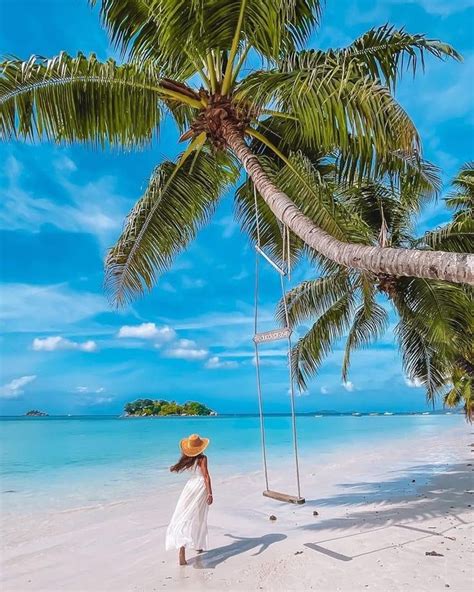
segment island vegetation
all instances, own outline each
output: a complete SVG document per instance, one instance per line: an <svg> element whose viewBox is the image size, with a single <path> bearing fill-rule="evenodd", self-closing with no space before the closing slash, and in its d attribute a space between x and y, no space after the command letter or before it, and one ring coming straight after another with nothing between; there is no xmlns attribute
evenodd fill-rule
<svg viewBox="0 0 474 592"><path fill-rule="evenodd" d="M31 410L27 412L26 411L25 416L40 417L47 417L48 415L47 413L37 410Z"/></svg>
<svg viewBox="0 0 474 592"><path fill-rule="evenodd" d="M199 402L189 401L181 405L174 401L143 399L139 399L125 405L124 410L126 416L205 416L216 415L216 413L205 405Z"/></svg>

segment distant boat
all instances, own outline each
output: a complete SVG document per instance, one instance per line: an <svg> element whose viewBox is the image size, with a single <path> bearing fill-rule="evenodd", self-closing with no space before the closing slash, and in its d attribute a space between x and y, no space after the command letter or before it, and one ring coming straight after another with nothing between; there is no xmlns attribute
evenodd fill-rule
<svg viewBox="0 0 474 592"><path fill-rule="evenodd" d="M385 412L384 415L386 416L390 416L394 414L391 412Z"/></svg>
<svg viewBox="0 0 474 592"><path fill-rule="evenodd" d="M313 417L321 418L319 417L323 417L324 416L320 414L317 414Z"/></svg>
<svg viewBox="0 0 474 592"><path fill-rule="evenodd" d="M371 413L368 415L373 416L377 416L380 414L378 413L377 413L373 412L375 413Z"/></svg>
<svg viewBox="0 0 474 592"><path fill-rule="evenodd" d="M422 415L430 415L430 412L423 412Z"/></svg>
<svg viewBox="0 0 474 592"><path fill-rule="evenodd" d="M358 413L352 413L352 416L357 416L357 417L361 416L361 413L360 413L356 412Z"/></svg>

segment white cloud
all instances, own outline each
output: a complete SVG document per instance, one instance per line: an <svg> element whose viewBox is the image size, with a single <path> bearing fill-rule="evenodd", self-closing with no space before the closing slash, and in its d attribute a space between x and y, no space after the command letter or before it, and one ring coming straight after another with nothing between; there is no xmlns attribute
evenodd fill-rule
<svg viewBox="0 0 474 592"><path fill-rule="evenodd" d="M27 284L7 283L1 284L2 302L0 309L0 319L3 332L59 331L68 325L73 324L110 309L103 295L86 292L81 292L72 290L63 284L42 286Z"/></svg>
<svg viewBox="0 0 474 592"><path fill-rule="evenodd" d="M268 355L262 355L262 353L259 354L259 366L274 367L281 366L285 364L287 360L276 359L272 359L272 355L268 352L264 352ZM255 354L252 358L251 362L253 366L256 366L256 359ZM280 352L277 352L273 355L276 357L282 357L285 355Z"/></svg>
<svg viewBox="0 0 474 592"><path fill-rule="evenodd" d="M94 393L99 394L107 390L103 387L96 388L92 388L85 386L77 386L75 390L76 393L81 394L85 394Z"/></svg>
<svg viewBox="0 0 474 592"><path fill-rule="evenodd" d="M165 281L159 284L159 289L163 290L170 293L175 293L177 292L176 288L169 282Z"/></svg>
<svg viewBox="0 0 474 592"><path fill-rule="evenodd" d="M62 156L53 162L55 169L61 172L65 171L70 172L76 172L77 168L76 164L70 158L66 156Z"/></svg>
<svg viewBox="0 0 474 592"><path fill-rule="evenodd" d="M202 288L206 285L206 281L200 278L191 278L187 276L183 276L181 279L182 285L184 289L198 289Z"/></svg>
<svg viewBox="0 0 474 592"><path fill-rule="evenodd" d="M43 225L50 224L62 230L70 232L83 232L95 235L105 247L120 231L121 225L130 205L126 199L115 192L116 181L115 177L105 176L82 185L71 181L70 176L76 169L75 163L66 156L55 162L55 174L53 180L57 190L62 192L60 199L39 195L37 191L31 191L25 188L22 163L13 156L6 159L3 174L5 178L2 204L0 208L0 227L15 230L39 231Z"/></svg>
<svg viewBox="0 0 474 592"><path fill-rule="evenodd" d="M27 375L13 380L0 388L0 398L11 399L17 398L24 393L24 387L34 381L38 377L35 375Z"/></svg>
<svg viewBox="0 0 474 592"><path fill-rule="evenodd" d="M114 400L114 397L104 394L106 390L105 387L93 387L87 386L81 385L83 386L77 386L74 391L75 395L77 395L76 403L82 406L89 406L104 405L110 403Z"/></svg>
<svg viewBox="0 0 474 592"><path fill-rule="evenodd" d="M408 378L410 377L405 377L405 383L408 387L413 388L421 388L425 387L423 381L416 377L413 379Z"/></svg>
<svg viewBox="0 0 474 592"><path fill-rule="evenodd" d="M251 335L251 329L254 323L254 317L252 309L246 314L238 310L231 310L227 312L211 313L207 313L203 315L181 320L174 326L178 329L189 330L215 329L217 327L243 326L248 325L249 329L249 335ZM274 320L274 309L268 306L268 310L263 310L260 318L262 322L270 321ZM242 328L238 330L242 333Z"/></svg>
<svg viewBox="0 0 474 592"><path fill-rule="evenodd" d="M329 393L329 389L325 386L322 386L320 389L321 394L323 394L324 395Z"/></svg>
<svg viewBox="0 0 474 592"><path fill-rule="evenodd" d="M346 391L351 392L353 392L355 389L355 385L350 381L345 381L347 382L343 382L342 385Z"/></svg>
<svg viewBox="0 0 474 592"><path fill-rule="evenodd" d="M240 281L249 277L249 273L246 269L242 269L239 273L231 277L231 280L236 281Z"/></svg>
<svg viewBox="0 0 474 592"><path fill-rule="evenodd" d="M225 216L221 218L214 221L214 224L222 227L223 229L222 234L222 238L227 239L231 238L238 229L239 231L239 225L233 216L229 215L230 216Z"/></svg>
<svg viewBox="0 0 474 592"><path fill-rule="evenodd" d="M209 358L205 365L206 369L229 369L236 368L239 366L238 362L232 360L228 360L222 361L218 356L214 356Z"/></svg>
<svg viewBox="0 0 474 592"><path fill-rule="evenodd" d="M34 338L32 345L34 351L56 351L75 350L87 352L93 352L97 350L97 345L94 341L90 340L80 343L69 340L59 336L52 336L44 338Z"/></svg>
<svg viewBox="0 0 474 592"><path fill-rule="evenodd" d="M202 360L208 357L209 353L207 349L199 348L194 341L187 339L180 339L163 353L166 357L171 358L190 360Z"/></svg>
<svg viewBox="0 0 474 592"><path fill-rule="evenodd" d="M295 387L294 390L294 397L298 397L299 398L304 397L308 397L310 393L309 392L309 391L305 389L301 389L297 387ZM288 396L291 396L291 388L288 388L287 392Z"/></svg>
<svg viewBox="0 0 474 592"><path fill-rule="evenodd" d="M183 338L183 339L178 340L178 345L183 348L195 348L196 346L196 342L192 340Z"/></svg>
<svg viewBox="0 0 474 592"><path fill-rule="evenodd" d="M119 338L149 339L155 341L159 344L165 343L173 340L176 336L175 330L166 325L162 327L157 327L155 323L149 322L134 326L126 325L121 327L118 333Z"/></svg>

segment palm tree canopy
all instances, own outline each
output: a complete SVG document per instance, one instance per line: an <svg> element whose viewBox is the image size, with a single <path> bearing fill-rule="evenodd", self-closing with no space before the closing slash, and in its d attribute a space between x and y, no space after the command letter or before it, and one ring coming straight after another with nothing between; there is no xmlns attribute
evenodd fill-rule
<svg viewBox="0 0 474 592"><path fill-rule="evenodd" d="M0 65L0 137L46 138L58 142L85 142L100 146L141 147L155 140L163 117L171 116L189 145L176 163L164 163L152 179L150 187L128 218L124 233L107 257L109 288L114 302L121 303L148 288L214 211L216 200L229 183L229 163L235 155L248 171L250 159L243 156L246 138L270 151L276 179L289 186L288 175L293 175L307 196L300 207L307 213L293 228L313 228L313 248L327 242L335 256L345 245L337 240L337 228L319 208L322 201L303 178L314 153L334 157L340 180L350 183L370 175L376 179L389 173L394 183L409 171L415 171L417 182L421 179L420 142L415 126L391 94L402 70L423 67L425 56L460 59L459 54L448 44L386 25L366 33L346 48L324 51L304 49L321 16L321 2L314 0L202 0L89 0L100 7L100 16L113 44L119 49L125 63L102 62L94 56L60 54L54 58L7 59ZM384 251L380 259L377 245L367 250L366 242L349 232L344 235L359 244L357 256L352 257L352 243L345 247L344 264L380 270L474 282L474 265L468 255ZM252 178L261 194L268 177L260 174L265 163L254 160ZM287 197L273 185L269 190L276 198L272 212L282 221L281 206ZM196 204L187 208L182 199L185 183ZM195 174L188 162L196 162L196 179L184 180L178 169ZM168 215L176 216L168 225L174 230L163 235L163 222ZM200 164L209 172L212 188L200 176ZM327 204L326 211L338 209L339 203ZM251 66L261 62L260 70ZM243 77L244 67L251 72ZM300 237L309 233L298 230Z"/></svg>
<svg viewBox="0 0 474 592"><path fill-rule="evenodd" d="M100 4L102 21L109 32L111 39L123 53L139 60L153 58L162 70L174 78L188 77L197 70L193 63L196 57L206 58L210 51L230 51L236 41L238 50L243 45L251 46L263 57L269 60L277 60L283 52L293 50L303 45L318 22L322 3L318 0L276 0L270 3L263 0L206 0L197 2L185 0L90 0L91 5Z"/></svg>
<svg viewBox="0 0 474 592"><path fill-rule="evenodd" d="M340 340L346 341L341 373L343 381L347 381L351 354L356 349L365 347L379 338L388 326L388 304L399 318L393 333L399 345L406 376L425 387L428 399L432 402L438 394L444 392L446 404L454 406L463 400L467 419L474 417L474 338L474 292L471 287L418 278L379 277L338 267L319 258L315 260L322 277L301 283L285 296L290 324L293 328L310 324L311 328L299 339L292 352L293 373L300 388L305 389L309 379L316 374L325 358ZM413 237L414 223L419 204L416 195L419 191L411 177L402 178L398 189L389 184L369 182L358 187L339 187L334 171L326 170L322 180L328 190L334 191L339 205L337 211L346 232L353 232L355 227L359 229L359 241L383 241L398 245L416 242L429 248L426 234L421 240ZM455 218L469 207L469 182L471 167L466 164L453 182L454 191L447 200L448 205L456 198ZM436 231L444 237L446 246L452 238L458 239L460 224L467 222L457 220ZM265 238L273 249L280 239L278 234L267 231ZM467 248L474 251L474 236L465 232L464 238ZM277 312L283 322L284 306L282 301ZM255 232L251 225L246 226L251 235ZM264 211L261 217L264 223L267 215ZM385 295L386 303L380 298Z"/></svg>

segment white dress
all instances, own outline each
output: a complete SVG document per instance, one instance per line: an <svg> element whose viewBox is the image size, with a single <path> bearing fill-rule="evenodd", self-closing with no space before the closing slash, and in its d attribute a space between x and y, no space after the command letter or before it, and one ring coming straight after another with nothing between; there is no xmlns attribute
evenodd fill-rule
<svg viewBox="0 0 474 592"><path fill-rule="evenodd" d="M208 513L207 494L204 478L199 467L195 467L180 496L166 533L166 550L178 549L181 547L192 548L198 550L207 549L208 545L208 540L207 517Z"/></svg>

